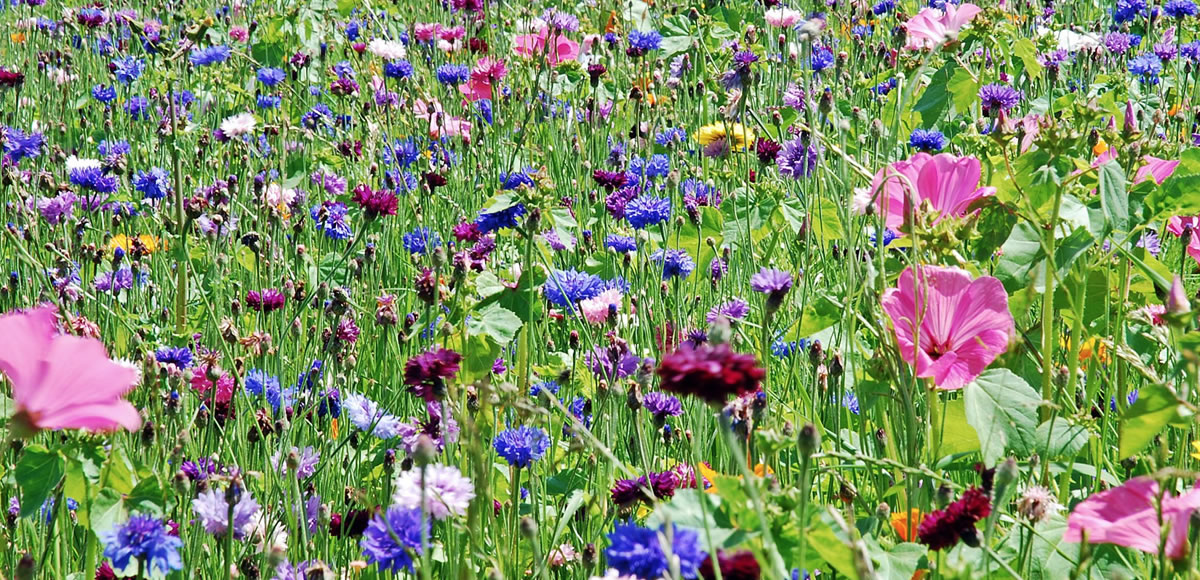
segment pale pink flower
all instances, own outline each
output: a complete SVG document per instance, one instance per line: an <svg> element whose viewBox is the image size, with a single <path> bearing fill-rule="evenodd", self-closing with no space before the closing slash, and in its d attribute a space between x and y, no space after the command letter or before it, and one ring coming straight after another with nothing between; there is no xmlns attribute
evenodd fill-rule
<svg viewBox="0 0 1200 580"><path fill-rule="evenodd" d="M37 430L84 429L94 431L108 431L121 427L135 432L141 426L141 418L136 408L122 397L133 389L140 379L137 368L110 360L102 341L59 333L54 308L40 307L29 311L8 313L0 317L0 372L10 385L16 413L10 420L14 432L21 435Z"/></svg>
<svg viewBox="0 0 1200 580"><path fill-rule="evenodd" d="M777 7L766 11L764 15L767 24L774 27L785 28L789 28L803 20L803 13L796 10L784 7Z"/></svg>
<svg viewBox="0 0 1200 580"><path fill-rule="evenodd" d="M265 189L263 193L263 201L264 205L282 210L286 210L296 198L296 190L289 188L284 188L276 183L271 183Z"/></svg>
<svg viewBox="0 0 1200 580"><path fill-rule="evenodd" d="M967 271L955 267L919 266L907 268L900 276L897 287L886 290L882 298L882 307L893 322L894 331L903 359L916 367L916 376L933 379L938 389L949 390L960 389L975 378L1008 347L1016 325L1007 305L1007 295L1000 281L992 277L973 279Z"/></svg>
<svg viewBox="0 0 1200 580"><path fill-rule="evenodd" d="M1160 185L1173 174L1180 161L1161 159L1148 155L1144 157L1145 164L1137 170L1133 182L1135 186L1149 179L1153 179L1156 185Z"/></svg>
<svg viewBox="0 0 1200 580"><path fill-rule="evenodd" d="M549 32L548 28L544 27L535 35L520 35L515 37L512 51L523 58L533 58L539 55L544 55L550 65L554 66L560 63L576 59L580 52L580 45L561 34L555 36L552 42L548 41Z"/></svg>
<svg viewBox="0 0 1200 580"><path fill-rule="evenodd" d="M1068 518L1068 528L1062 539L1069 542L1081 542L1085 533L1089 544L1114 544L1153 554L1159 554L1162 541L1162 529L1159 518L1159 483L1151 477L1137 477L1116 488L1094 494L1077 506ZM1175 561L1186 555L1188 529L1191 515L1200 505L1200 489L1194 488L1177 497L1166 492L1161 496L1161 522L1168 526L1165 548L1166 555Z"/></svg>
<svg viewBox="0 0 1200 580"><path fill-rule="evenodd" d="M254 131L257 122L254 116L249 113L241 113L229 117L221 122L220 128L226 137L233 138L248 134Z"/></svg>
<svg viewBox="0 0 1200 580"><path fill-rule="evenodd" d="M558 568L580 560L581 556L577 550L569 543L564 543L552 550L548 558L548 564L553 568Z"/></svg>
<svg viewBox="0 0 1200 580"><path fill-rule="evenodd" d="M387 61L392 61L405 58L406 54L406 48L402 43L385 39L376 38L370 41L366 49L377 57Z"/></svg>
<svg viewBox="0 0 1200 580"><path fill-rule="evenodd" d="M580 308L585 318L589 323L596 324L602 324L608 320L610 313L610 306L615 306L619 308L622 301L622 295L619 289L613 288L604 291L595 297L590 299L585 299L580 302Z"/></svg>
<svg viewBox="0 0 1200 580"><path fill-rule="evenodd" d="M960 29L974 18L981 10L978 6L969 3L956 6L947 2L943 11L935 8L926 8L906 22L907 40L906 49L911 50L934 49L947 40L956 37Z"/></svg>
<svg viewBox="0 0 1200 580"><path fill-rule="evenodd" d="M978 159L970 156L960 157L947 153L932 156L926 153L918 153L907 160L891 163L876 174L869 189L858 192L853 201L855 210L863 214L867 206L874 205L885 217L886 228L896 229L905 223L908 210L905 203L910 203L914 210L926 201L941 214L937 221L947 216L963 217L967 215L969 206L976 200L995 194L995 187L980 187L981 165Z"/></svg>
<svg viewBox="0 0 1200 580"><path fill-rule="evenodd" d="M435 140L443 136L454 137L461 137L465 141L469 142L470 136L471 124L463 119L449 115L443 109L439 101L433 100L427 102L421 99L416 99L413 108L414 112L417 117L428 121L429 136Z"/></svg>

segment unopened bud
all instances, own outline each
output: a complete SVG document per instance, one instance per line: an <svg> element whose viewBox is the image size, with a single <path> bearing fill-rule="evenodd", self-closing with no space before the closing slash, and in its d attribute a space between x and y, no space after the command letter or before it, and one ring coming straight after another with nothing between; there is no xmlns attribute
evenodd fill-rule
<svg viewBox="0 0 1200 580"><path fill-rule="evenodd" d="M806 423L799 431L797 439L798 448L804 457L810 457L820 446L821 438L818 429L811 423Z"/></svg>

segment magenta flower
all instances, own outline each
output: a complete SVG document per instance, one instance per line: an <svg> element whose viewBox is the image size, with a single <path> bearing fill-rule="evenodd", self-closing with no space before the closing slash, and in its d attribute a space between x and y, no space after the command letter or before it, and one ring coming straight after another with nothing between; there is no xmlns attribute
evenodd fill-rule
<svg viewBox="0 0 1200 580"><path fill-rule="evenodd" d="M974 279L965 270L949 267L923 266L915 271L910 267L901 274L897 287L885 290L881 305L893 322L895 335L904 360L916 366L916 376L931 379L942 390L960 389L979 375L997 356L1005 351L1014 332L1014 320L1007 307L1007 295L999 280L988 276Z"/></svg>
<svg viewBox="0 0 1200 580"><path fill-rule="evenodd" d="M1153 179L1156 185L1160 185L1173 174L1180 162L1179 160L1160 159L1149 155L1144 156L1145 165L1139 168L1136 173L1133 181L1134 185L1139 184L1149 179Z"/></svg>
<svg viewBox="0 0 1200 580"><path fill-rule="evenodd" d="M854 199L854 209L863 214L868 206L873 205L885 218L887 228L896 229L906 222L907 212L917 209L926 201L941 214L938 220L947 216L963 217L967 215L969 206L978 199L995 194L995 187L980 187L981 167L979 160L971 156L960 157L947 153L932 156L926 153L918 153L907 160L891 163L876 174L868 190L859 192ZM905 207L910 201L913 209Z"/></svg>
<svg viewBox="0 0 1200 580"><path fill-rule="evenodd" d="M1081 542L1085 533L1089 544L1113 544L1153 554L1159 553L1162 535L1158 511L1159 483L1150 477L1137 477L1116 488L1095 494L1078 505L1068 518L1068 528L1062 539L1069 542ZM1167 492L1162 495L1161 522L1169 527L1165 547L1167 556L1174 560L1186 556L1187 536L1191 514L1200 506L1200 489L1194 488L1177 497Z"/></svg>
<svg viewBox="0 0 1200 580"><path fill-rule="evenodd" d="M945 41L954 39L961 28L972 20L981 10L978 6L968 3L957 6L947 2L943 11L930 7L924 9L905 23L907 31L907 42L904 48L911 50L933 49L941 45Z"/></svg>

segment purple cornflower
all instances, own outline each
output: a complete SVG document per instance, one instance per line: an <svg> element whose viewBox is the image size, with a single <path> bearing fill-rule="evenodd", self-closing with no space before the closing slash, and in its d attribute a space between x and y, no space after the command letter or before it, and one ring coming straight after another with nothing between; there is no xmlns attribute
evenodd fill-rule
<svg viewBox="0 0 1200 580"><path fill-rule="evenodd" d="M320 459L320 453L311 446L307 446L303 449L293 446L288 456L283 456L281 451L275 453L271 458L272 465L282 474L286 475L291 468L290 464L293 460L291 456L295 455L295 478L302 480L312 476L315 472Z"/></svg>
<svg viewBox="0 0 1200 580"><path fill-rule="evenodd" d="M658 250L650 256L651 261L658 264L662 267L662 280L668 280L675 277L681 278L687 278L693 271L695 267L695 263L686 251L678 249L668 249L664 250Z"/></svg>
<svg viewBox="0 0 1200 580"><path fill-rule="evenodd" d="M646 394L643 398L643 404L644 408L657 418L661 420L668 416L679 416L683 412L681 403L678 398L664 393L655 391Z"/></svg>
<svg viewBox="0 0 1200 580"><path fill-rule="evenodd" d="M811 176L815 171L819 157L819 153L816 147L806 144L801 137L784 142L776 157L776 163L779 168L780 175L797 179Z"/></svg>
<svg viewBox="0 0 1200 580"><path fill-rule="evenodd" d="M978 93L985 114L990 114L1002 112L1007 113L1019 104L1022 98L1021 92L1007 85L997 83L993 83L981 87Z"/></svg>
<svg viewBox="0 0 1200 580"><path fill-rule="evenodd" d="M214 536L223 536L232 528L234 539L242 539L246 534L253 518L260 508L259 504L255 501L248 490L235 490L234 494L237 498L232 510L232 527L230 524L230 508L227 492L210 487L207 491L199 494L192 502L192 508L197 520L206 532Z"/></svg>
<svg viewBox="0 0 1200 580"><path fill-rule="evenodd" d="M751 288L756 292L767 294L766 308L769 314L775 312L779 307L792 286L792 273L772 268L764 268L751 277Z"/></svg>
<svg viewBox="0 0 1200 580"><path fill-rule="evenodd" d="M724 317L730 321L744 319L749 313L749 306L747 302L740 298L735 298L727 302L713 307L707 314L706 319L707 323L712 324L720 317Z"/></svg>

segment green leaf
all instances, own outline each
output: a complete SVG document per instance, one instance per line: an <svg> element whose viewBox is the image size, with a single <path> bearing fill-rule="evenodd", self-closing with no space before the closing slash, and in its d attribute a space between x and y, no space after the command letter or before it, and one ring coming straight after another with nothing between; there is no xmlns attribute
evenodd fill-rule
<svg viewBox="0 0 1200 580"><path fill-rule="evenodd" d="M111 530L117 525L128 519L128 513L122 500L121 494L110 488L102 488L90 505L90 522L92 531L98 534L102 534Z"/></svg>
<svg viewBox="0 0 1200 580"><path fill-rule="evenodd" d="M1010 293L1030 285L1032 281L1031 269L1038 264L1045 255L1040 243L1040 232L1032 225L1026 222L1020 222L1013 228L1008 240L1001 246L1001 254L996 266L995 275Z"/></svg>
<svg viewBox="0 0 1200 580"><path fill-rule="evenodd" d="M1051 421L1047 421L1039 425L1037 431L1037 452L1045 460L1070 459L1080 452L1087 443L1090 433L1085 426L1068 424L1066 420L1060 417Z"/></svg>
<svg viewBox="0 0 1200 580"><path fill-rule="evenodd" d="M688 51L696 38L691 32L691 22L685 15L677 15L664 19L660 32L662 37L661 49L663 53L662 58L667 59Z"/></svg>
<svg viewBox="0 0 1200 580"><path fill-rule="evenodd" d="M812 206L813 212L809 215L813 233L817 239L824 243L828 243L843 239L845 236L843 224L840 216L839 207L834 201L826 198L821 198Z"/></svg>
<svg viewBox="0 0 1200 580"><path fill-rule="evenodd" d="M985 464L994 465L1009 449L1021 455L1037 447L1037 413L1042 401L1038 393L1021 378L1008 369L989 369L965 387L964 394L967 420L977 433Z"/></svg>
<svg viewBox="0 0 1200 580"><path fill-rule="evenodd" d="M22 491L20 515L26 517L37 513L65 475L65 461L58 451L51 451L41 445L33 445L26 448L17 463L15 474L15 478Z"/></svg>
<svg viewBox="0 0 1200 580"><path fill-rule="evenodd" d="M810 337L815 334L832 326L841 320L843 307L826 295L820 295L803 306L801 316L797 323L787 335L787 340L792 341Z"/></svg>
<svg viewBox="0 0 1200 580"><path fill-rule="evenodd" d="M829 565L839 572L843 576L853 579L859 578L855 564L854 554L849 544L848 538L841 537L835 530L832 517L826 512L822 512L820 518L809 527L806 534L809 547L818 554Z"/></svg>
<svg viewBox="0 0 1200 580"><path fill-rule="evenodd" d="M957 113L962 114L969 112L978 98L980 83L974 79L969 71L963 68L957 68L946 85L952 97L951 101Z"/></svg>
<svg viewBox="0 0 1200 580"><path fill-rule="evenodd" d="M955 73L960 68L956 61L949 61L933 75L928 86L912 109L921 115L921 127L928 129L934 127L936 123L942 119L949 104L951 95L948 90L948 84Z"/></svg>
<svg viewBox="0 0 1200 580"><path fill-rule="evenodd" d="M698 530L708 529L711 535L711 545L705 533L700 533L700 540L706 551L712 553L716 548L728 549L738 545L747 537L745 532L737 530L727 516L719 510L720 500L717 496L695 489L682 489L677 491L671 501L659 504L655 510L646 520L646 526L655 528L669 521L683 527Z"/></svg>
<svg viewBox="0 0 1200 580"><path fill-rule="evenodd" d="M928 549L920 544L904 542L896 545L889 551L883 549L874 537L865 537L864 541L869 553L876 565L876 579L881 580L911 580L918 567L922 567L922 559L926 557Z"/></svg>
<svg viewBox="0 0 1200 580"><path fill-rule="evenodd" d="M1012 54L1021 60L1025 68L1027 74L1032 78L1039 78L1044 68L1037 58L1037 49L1032 40L1027 37L1022 37L1013 44L1012 49Z"/></svg>
<svg viewBox="0 0 1200 580"><path fill-rule="evenodd" d="M240 246L235 253L237 263L250 273L255 273L257 270L257 255L247 246Z"/></svg>
<svg viewBox="0 0 1200 580"><path fill-rule="evenodd" d="M1101 203L1107 227L1114 232L1125 233L1129 231L1130 223L1129 203L1126 188L1126 180L1124 171L1116 160L1112 160L1099 167L1098 187Z"/></svg>
<svg viewBox="0 0 1200 580"><path fill-rule="evenodd" d="M1146 200L1146 204L1152 211L1155 217L1170 215L1192 215L1200 213L1200 195L1195 195L1200 189L1200 148L1188 148L1183 151L1180 157L1180 162L1172 176L1165 180L1161 186L1152 191Z"/></svg>
<svg viewBox="0 0 1200 580"><path fill-rule="evenodd" d="M965 403L963 397L946 402L942 409L944 418L942 428L941 440L938 448L940 453L948 456L980 450L979 439L975 431L967 421Z"/></svg>
<svg viewBox="0 0 1200 580"><path fill-rule="evenodd" d="M523 324L521 320L511 311L498 304L493 303L485 306L476 312L468 322L468 330L473 334L486 334L502 345L508 344L513 340Z"/></svg>
<svg viewBox="0 0 1200 580"><path fill-rule="evenodd" d="M1139 452L1171 423L1180 423L1191 418L1191 413L1174 392L1165 386L1158 384L1149 384L1140 388L1137 401L1123 413L1119 425L1119 459L1125 459Z"/></svg>
<svg viewBox="0 0 1200 580"><path fill-rule="evenodd" d="M153 474L139 482L125 500L125 504L129 510L134 512L153 515L157 517L163 517L172 506L166 503L174 503L168 499L173 498L173 494L166 493L157 474Z"/></svg>

